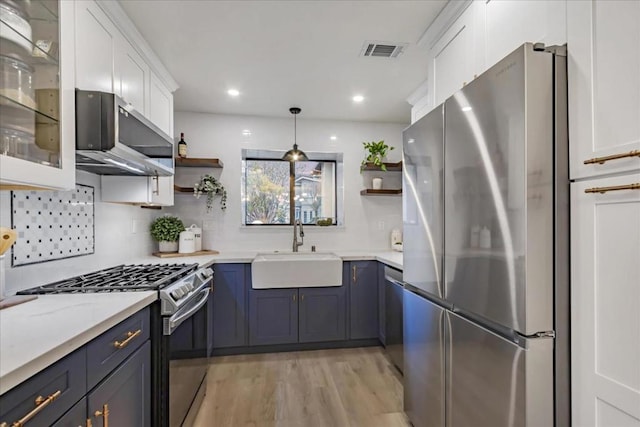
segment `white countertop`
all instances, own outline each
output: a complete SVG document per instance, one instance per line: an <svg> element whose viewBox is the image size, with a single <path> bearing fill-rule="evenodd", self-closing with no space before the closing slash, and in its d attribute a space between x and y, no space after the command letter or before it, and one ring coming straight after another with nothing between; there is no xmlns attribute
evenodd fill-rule
<svg viewBox="0 0 640 427"><path fill-rule="evenodd" d="M0 311L0 395L62 358L157 299L157 292L146 292L85 294L40 295L37 300L31 301ZM170 258L162 258L151 256L140 257L130 262L135 263L174 264L179 263L191 264L197 263L202 267L218 263L250 263L260 251L227 251L220 254ZM344 261L365 260L376 260L398 269L402 269L402 253L390 251L330 251L341 257Z"/></svg>
<svg viewBox="0 0 640 427"><path fill-rule="evenodd" d="M152 291L140 292L86 294L40 295L37 299L0 311L0 395L67 355L156 300L158 292Z"/></svg>

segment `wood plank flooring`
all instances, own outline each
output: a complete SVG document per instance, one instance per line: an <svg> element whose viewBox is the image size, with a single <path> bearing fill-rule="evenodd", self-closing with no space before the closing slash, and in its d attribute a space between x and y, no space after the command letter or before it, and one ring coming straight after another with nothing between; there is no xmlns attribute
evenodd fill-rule
<svg viewBox="0 0 640 427"><path fill-rule="evenodd" d="M207 393L193 427L406 427L410 425L402 410L402 380L400 375L385 357L383 349L378 347L232 356L213 358L208 373L208 386Z"/></svg>

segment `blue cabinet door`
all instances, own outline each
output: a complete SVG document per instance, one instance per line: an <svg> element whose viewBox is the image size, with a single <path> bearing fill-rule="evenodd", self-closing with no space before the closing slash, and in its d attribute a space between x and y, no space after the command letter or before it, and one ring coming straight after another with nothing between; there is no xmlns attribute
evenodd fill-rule
<svg viewBox="0 0 640 427"><path fill-rule="evenodd" d="M70 410L57 421L50 427L80 427L90 425L86 421L91 418L87 414L87 398L82 398L79 402L74 405Z"/></svg>
<svg viewBox="0 0 640 427"><path fill-rule="evenodd" d="M285 344L298 342L298 289L290 289L249 289L249 328L250 332L249 345L255 345Z"/></svg>
<svg viewBox="0 0 640 427"><path fill-rule="evenodd" d="M250 264L216 264L214 268L213 317L211 328L213 336L213 348L239 347L247 345L247 299L246 290L249 284L249 278Z"/></svg>
<svg viewBox="0 0 640 427"><path fill-rule="evenodd" d="M344 265L348 267L349 293L350 323L350 339L364 339L377 338L379 333L378 314L378 273L376 261L353 261Z"/></svg>
<svg viewBox="0 0 640 427"><path fill-rule="evenodd" d="M110 374L92 391L88 395L87 409L92 421L93 427L105 427L105 416L100 414L96 415L96 411L103 411L108 408L108 425L122 427L151 427L151 421L151 373L150 366L151 362L150 341L147 342Z"/></svg>
<svg viewBox="0 0 640 427"><path fill-rule="evenodd" d="M345 290L348 286L341 286L339 287L317 288L299 288L299 342L316 342L346 340L346 294Z"/></svg>

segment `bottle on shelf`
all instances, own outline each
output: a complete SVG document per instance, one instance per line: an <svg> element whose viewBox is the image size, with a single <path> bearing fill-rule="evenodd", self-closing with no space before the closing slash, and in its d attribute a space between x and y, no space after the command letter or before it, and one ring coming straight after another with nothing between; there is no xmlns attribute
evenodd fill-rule
<svg viewBox="0 0 640 427"><path fill-rule="evenodd" d="M180 140L178 144L178 153L179 157L184 158L188 157L187 156L187 144L184 140L184 133L181 133Z"/></svg>

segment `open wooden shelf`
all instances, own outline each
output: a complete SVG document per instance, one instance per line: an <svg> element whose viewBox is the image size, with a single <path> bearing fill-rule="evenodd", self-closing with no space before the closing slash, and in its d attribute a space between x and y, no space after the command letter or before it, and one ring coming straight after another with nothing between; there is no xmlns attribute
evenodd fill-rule
<svg viewBox="0 0 640 427"><path fill-rule="evenodd" d="M395 163L384 163L387 169L387 172L398 171L402 171L402 161ZM363 171L382 171L381 167L375 165L371 163L367 163L365 166L361 166L360 170Z"/></svg>
<svg viewBox="0 0 640 427"><path fill-rule="evenodd" d="M175 157L175 167L195 167L218 168L223 168L223 163L219 159L215 158L189 158Z"/></svg>
<svg viewBox="0 0 640 427"><path fill-rule="evenodd" d="M177 193L192 193L194 192L194 188L192 187L185 187L179 186L174 184L174 192Z"/></svg>
<svg viewBox="0 0 640 427"><path fill-rule="evenodd" d="M383 189L379 190L369 189L363 189L365 190L361 190L360 194L364 196L373 196L394 195L401 195L402 193L402 189Z"/></svg>

